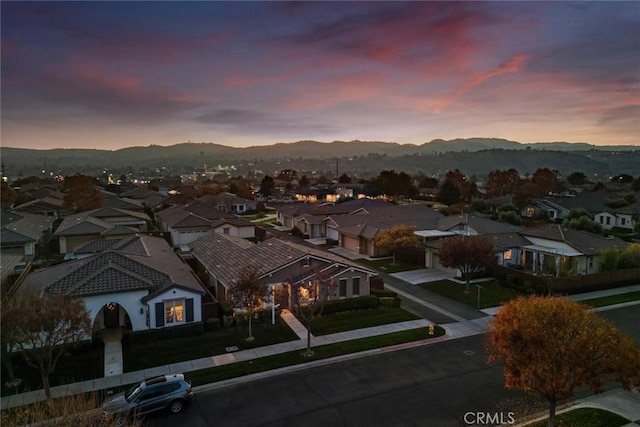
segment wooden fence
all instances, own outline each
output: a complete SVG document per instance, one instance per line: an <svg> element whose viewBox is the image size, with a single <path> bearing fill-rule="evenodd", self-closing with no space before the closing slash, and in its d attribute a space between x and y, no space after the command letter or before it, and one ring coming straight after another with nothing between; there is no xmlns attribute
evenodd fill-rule
<svg viewBox="0 0 640 427"><path fill-rule="evenodd" d="M514 280L521 285L528 283L533 289L551 289L552 292L561 294L582 292L610 288L618 286L634 284L640 284L640 268L627 269L603 272L594 274L563 277L557 278L550 276L535 275L528 272L500 266L496 268L496 278L503 280Z"/></svg>

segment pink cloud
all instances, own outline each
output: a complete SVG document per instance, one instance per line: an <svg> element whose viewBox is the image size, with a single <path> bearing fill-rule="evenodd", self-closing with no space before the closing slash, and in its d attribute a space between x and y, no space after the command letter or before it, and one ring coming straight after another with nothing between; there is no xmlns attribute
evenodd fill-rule
<svg viewBox="0 0 640 427"><path fill-rule="evenodd" d="M492 78L507 73L511 73L519 71L526 62L530 59L530 55L522 53L513 57L492 70L488 72L478 74L464 84L452 93L436 101L432 107L433 111L437 113L441 111L446 106L453 102L462 95L470 91L475 87Z"/></svg>

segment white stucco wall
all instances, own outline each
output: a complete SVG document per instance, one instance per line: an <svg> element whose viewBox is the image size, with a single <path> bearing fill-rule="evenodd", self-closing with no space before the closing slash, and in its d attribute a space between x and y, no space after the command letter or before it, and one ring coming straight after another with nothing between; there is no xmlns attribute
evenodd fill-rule
<svg viewBox="0 0 640 427"><path fill-rule="evenodd" d="M172 245L175 247L186 244L190 243L208 234L208 230L204 231L185 232L181 232L171 229L171 235Z"/></svg>
<svg viewBox="0 0 640 427"><path fill-rule="evenodd" d="M91 296L83 298L93 324L94 324L101 309L108 303L116 303L120 305L122 310L126 310L132 324L132 330L135 331L148 329L146 325L146 312L147 306L141 303L141 299L149 293L146 291L132 291L134 292L119 293ZM144 313L140 313L142 307ZM104 325L97 325L101 327Z"/></svg>
<svg viewBox="0 0 640 427"><path fill-rule="evenodd" d="M228 224L224 224L214 229L214 231L220 234L224 234L224 229L229 227L229 231L228 235L231 236L241 238L251 238L255 237L255 227L251 226L252 227L238 227L234 225Z"/></svg>
<svg viewBox="0 0 640 427"><path fill-rule="evenodd" d="M179 288L172 288L166 292L152 299L147 302L149 309L150 328L152 329L157 328L155 324L156 315L155 310L155 304L169 300L193 298L194 302L193 306L194 312L194 322L200 322L202 319L202 311L201 296L200 294ZM164 325L164 327L169 327L183 325L187 322L183 322L181 323L175 323Z"/></svg>

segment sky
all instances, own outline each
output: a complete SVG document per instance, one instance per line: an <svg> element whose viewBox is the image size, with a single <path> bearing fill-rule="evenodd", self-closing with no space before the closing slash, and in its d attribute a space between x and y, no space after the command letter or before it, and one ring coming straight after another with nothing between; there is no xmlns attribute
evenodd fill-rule
<svg viewBox="0 0 640 427"><path fill-rule="evenodd" d="M640 2L152 2L13 2L1 1L1 143L4 147L117 149L130 146L169 145L185 142L209 142L239 147L305 140L364 140L419 144L438 138L498 137L526 143L561 141L602 145L625 144L640 145Z"/></svg>

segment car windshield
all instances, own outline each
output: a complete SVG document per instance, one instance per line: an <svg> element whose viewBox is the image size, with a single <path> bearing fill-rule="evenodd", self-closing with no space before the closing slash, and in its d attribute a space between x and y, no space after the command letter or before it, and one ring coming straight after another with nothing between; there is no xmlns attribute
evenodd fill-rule
<svg viewBox="0 0 640 427"><path fill-rule="evenodd" d="M134 385L126 391L125 395L125 399L129 402L134 401L139 395L141 391L141 390L138 385Z"/></svg>

